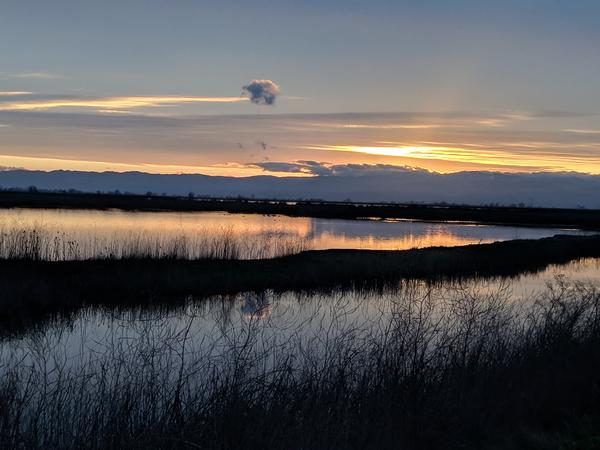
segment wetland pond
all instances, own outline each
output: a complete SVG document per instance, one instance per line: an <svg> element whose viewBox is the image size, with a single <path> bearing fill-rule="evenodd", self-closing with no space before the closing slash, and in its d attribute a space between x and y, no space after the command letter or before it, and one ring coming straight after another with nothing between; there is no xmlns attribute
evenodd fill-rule
<svg viewBox="0 0 600 450"><path fill-rule="evenodd" d="M454 246L520 239L537 239L558 234L584 234L577 230L455 223L434 223L392 220L352 220L291 217L277 215L233 214L218 212L138 212L83 210L22 209L4 209L0 213L0 257L27 246L24 241L34 241L38 258L51 260L138 256L173 256L189 258L216 257L243 259L268 258L306 250L343 249L402 250L437 246Z"/></svg>
<svg viewBox="0 0 600 450"><path fill-rule="evenodd" d="M445 373L454 349L489 348L492 355L498 342L517 348L552 305L582 304L589 308L598 298L600 286L600 258L585 258L517 276L428 282L406 279L382 289L349 289L318 292L247 292L236 295L154 302L149 306L87 306L69 313L55 315L18 332L3 333L0 342L0 389L14 400L10 417L20 417L17 432L37 434L39 430L85 430L77 424L103 424L107 417L120 417L121 403L130 423L155 424L155 417L170 417L175 403L185 412L206 409L225 392L239 392L258 403L276 391L278 386L320 386L324 389L342 372L349 387L360 390L358 380L373 380L376 385L382 361L393 361L401 371L420 364L432 373ZM13 209L0 212L0 253L3 258L24 247L37 258L55 260L149 255L153 256L253 258L271 257L311 249L351 248L362 249L400 249L462 245L517 239L535 239L579 231L467 224L372 220L338 220L216 213L179 213Z"/></svg>

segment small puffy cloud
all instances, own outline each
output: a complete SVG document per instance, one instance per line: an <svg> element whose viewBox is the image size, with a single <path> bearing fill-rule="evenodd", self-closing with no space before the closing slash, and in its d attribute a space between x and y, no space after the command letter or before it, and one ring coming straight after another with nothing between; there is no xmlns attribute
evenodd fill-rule
<svg viewBox="0 0 600 450"><path fill-rule="evenodd" d="M250 82L249 84L242 87L243 91L248 97L252 103L259 104L273 105L277 97L280 93L280 88L277 84L270 80L258 80L258 79Z"/></svg>

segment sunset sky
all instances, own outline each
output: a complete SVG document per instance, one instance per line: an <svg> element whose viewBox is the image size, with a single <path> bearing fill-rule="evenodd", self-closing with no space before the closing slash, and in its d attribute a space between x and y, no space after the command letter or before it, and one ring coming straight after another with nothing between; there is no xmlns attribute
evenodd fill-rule
<svg viewBox="0 0 600 450"><path fill-rule="evenodd" d="M443 173L470 170L517 172L570 171L600 174L600 2L589 0L422 1L352 0L257 1L141 0L101 1L59 0L49 1L3 0L0 12L0 166L4 168L137 171L156 173L195 173L236 176L267 174L286 176L316 176L324 168L340 164L378 164L417 167ZM272 80L281 90L273 105L255 105L242 88L254 80Z"/></svg>

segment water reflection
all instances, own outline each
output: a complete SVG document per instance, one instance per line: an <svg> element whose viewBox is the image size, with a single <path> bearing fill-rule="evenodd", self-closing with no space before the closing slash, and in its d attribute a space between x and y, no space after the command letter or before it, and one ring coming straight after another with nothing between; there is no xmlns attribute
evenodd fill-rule
<svg viewBox="0 0 600 450"><path fill-rule="evenodd" d="M414 280L402 280L393 288L377 291L359 289L312 294L291 292L277 293L270 291L244 293L232 296L218 296L207 299L192 299L177 306L160 305L152 307L125 307L121 308L90 307L80 311L67 320L56 320L37 330L0 343L0 357L30 346L30 340L53 340L53 345L64 350L63 358L70 361L85 360L102 351L105 346L117 340L126 345L137 345L140 339L157 339L156 345L165 345L166 336L180 337L186 335L188 349L214 352L246 333L256 333L269 344L297 339L317 340L311 344L317 347L324 329L330 339L339 330L349 329L375 332L399 311L399 307L409 298L417 298L441 304L480 298L502 298L506 303L521 307L533 303L539 293L549 284L561 279L600 289L600 259L587 258L562 265L553 265L538 273L506 278L479 279L467 281L448 281L432 283Z"/></svg>
<svg viewBox="0 0 600 450"><path fill-rule="evenodd" d="M243 294L243 304L240 309L244 317L248 319L266 319L271 313L272 309L268 293L266 292L261 292L257 293L247 293Z"/></svg>
<svg viewBox="0 0 600 450"><path fill-rule="evenodd" d="M541 303L514 301L521 282L534 277L431 284L407 280L384 292L354 290L308 295L260 293L193 301L179 308L86 309L68 326L61 322L0 344L0 390L5 410L3 422L17 443L35 443L34 447L61 448L72 441L74 449L102 439L100 448L114 447L114 436L133 436L136 442L116 447L138 446L145 435L151 446L164 436L181 436L190 429L207 437L196 442L221 442L222 435L245 424L235 442L245 443L256 427L260 433L279 422L291 427L318 414L317 419L295 433L293 439L319 429L323 422L336 431L348 421L350 426L370 420L364 430L370 433L391 417L419 417L418 429L427 429L438 416L456 416L456 399L473 398L474 404L458 417L472 418L481 413L483 397L492 417L500 404L505 406L500 417L510 417L530 386L535 390L540 373L552 373L552 380L524 403L536 404L554 394L556 386L579 389L556 397L580 399L594 390L594 375L587 352L597 344L600 321L597 261L588 260L565 267L558 267L537 276L538 285L557 272L596 274L591 286L555 280L554 291L538 292ZM342 401L343 408L340 422L329 422ZM413 415L424 404L432 405L432 413ZM346 448L342 446L312 446L312 440L301 448ZM443 430L442 442L446 443L448 426L430 428ZM568 369L556 384L556 370ZM399 405L406 416L393 416ZM579 355L571 365L572 348ZM361 411L365 399L373 406ZM382 404L394 407L381 413ZM403 420L393 420L394 431ZM421 402L422 393L432 396ZM520 379L529 382L524 389ZM477 390L463 390L473 385Z"/></svg>
<svg viewBox="0 0 600 450"><path fill-rule="evenodd" d="M0 250L5 257L13 247L23 248L22 240L36 241L43 259L76 259L98 257L122 257L130 255L152 256L250 258L272 257L310 249L403 249L472 244L515 239L536 239L560 233L582 233L571 230L496 226L469 224L371 220L341 220L278 216L235 214L215 212L141 212L69 210L11 209L2 211L0 218ZM39 232L36 236L18 234L23 230L35 230Z"/></svg>

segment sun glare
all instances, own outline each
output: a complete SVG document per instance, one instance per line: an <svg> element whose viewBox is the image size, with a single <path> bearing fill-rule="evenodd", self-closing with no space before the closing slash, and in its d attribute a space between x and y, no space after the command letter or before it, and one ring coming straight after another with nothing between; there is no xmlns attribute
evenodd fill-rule
<svg viewBox="0 0 600 450"><path fill-rule="evenodd" d="M307 149L316 150L355 153L388 157L409 158L417 160L435 160L456 163L452 170L444 170L444 172L453 172L465 169L460 167L460 164L476 165L488 170L492 167L505 167L513 171L575 171L589 173L600 173L600 158L595 157L556 154L551 159L545 154L522 154L502 149L467 148L444 146L363 146L343 145L308 146ZM426 161L414 164L427 168Z"/></svg>

